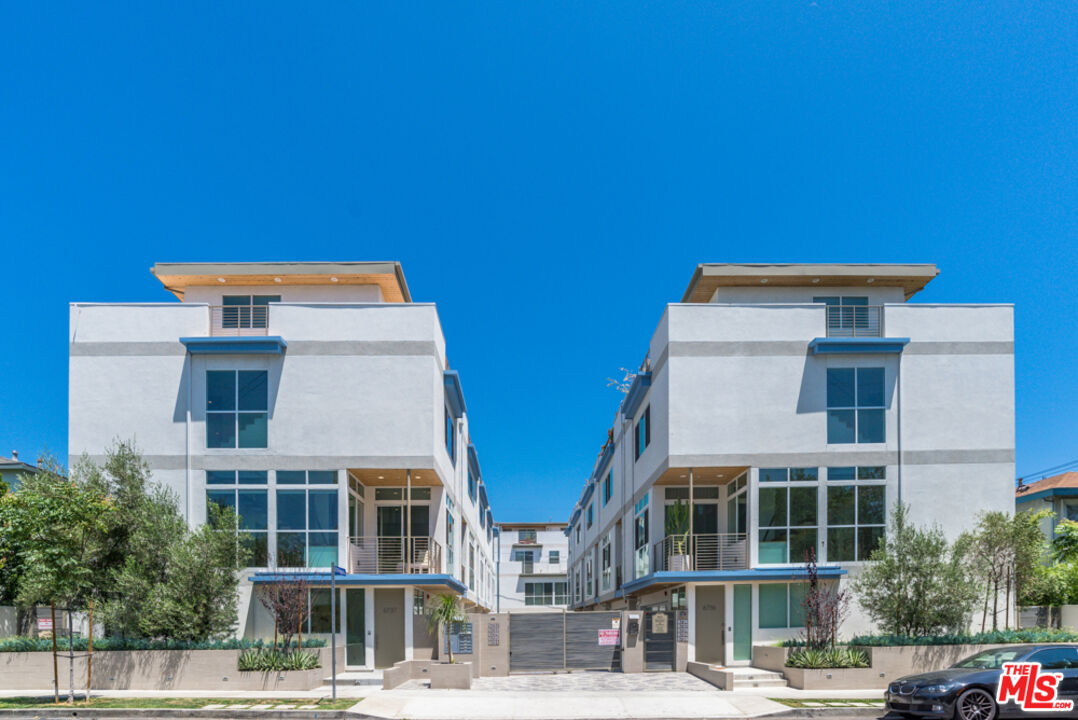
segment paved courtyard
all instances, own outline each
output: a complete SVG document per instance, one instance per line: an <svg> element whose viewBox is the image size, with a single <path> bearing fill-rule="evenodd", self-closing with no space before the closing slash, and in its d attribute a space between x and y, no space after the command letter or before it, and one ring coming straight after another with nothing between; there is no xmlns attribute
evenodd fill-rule
<svg viewBox="0 0 1078 720"><path fill-rule="evenodd" d="M529 692L708 692L716 690L713 686L688 673L638 673L630 674L607 672L577 672L571 673L514 675L507 677L484 677L473 680L472 689L483 691Z"/></svg>

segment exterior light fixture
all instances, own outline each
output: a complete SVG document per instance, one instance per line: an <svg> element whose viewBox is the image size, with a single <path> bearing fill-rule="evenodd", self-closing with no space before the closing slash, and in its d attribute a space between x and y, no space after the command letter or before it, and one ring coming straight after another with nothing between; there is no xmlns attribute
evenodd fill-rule
<svg viewBox="0 0 1078 720"><path fill-rule="evenodd" d="M336 277L331 277L330 280L335 283L339 282L338 278Z"/></svg>
<svg viewBox="0 0 1078 720"><path fill-rule="evenodd" d="M217 279L219 283L225 283L226 281L224 277L218 277Z"/></svg>
<svg viewBox="0 0 1078 720"><path fill-rule="evenodd" d="M277 277L275 277L274 280L275 283L280 283L282 282L281 278Z"/></svg>

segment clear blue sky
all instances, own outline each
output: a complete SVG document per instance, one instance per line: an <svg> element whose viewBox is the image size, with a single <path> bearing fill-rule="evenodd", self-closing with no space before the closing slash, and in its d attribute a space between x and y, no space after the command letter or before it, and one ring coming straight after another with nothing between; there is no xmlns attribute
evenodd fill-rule
<svg viewBox="0 0 1078 720"><path fill-rule="evenodd" d="M7 2L0 10L0 455L14 448L31 460L44 447L66 456L67 302L170 300L147 270L154 261L399 259L416 300L438 302L452 365L461 372L476 442L498 520L564 518L591 467L620 397L604 379L641 360L664 303L679 300L697 261L935 261L943 271L918 300L1016 302L1017 454L1019 474L1078 458L1075 410L1078 393L1078 14L1077 3L799 2L335 2L184 2L81 3Z"/></svg>

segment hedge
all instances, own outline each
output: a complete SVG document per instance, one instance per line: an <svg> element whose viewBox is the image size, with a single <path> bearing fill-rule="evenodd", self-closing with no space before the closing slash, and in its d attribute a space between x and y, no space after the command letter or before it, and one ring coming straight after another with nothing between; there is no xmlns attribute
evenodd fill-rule
<svg viewBox="0 0 1078 720"><path fill-rule="evenodd" d="M893 646L972 645L1047 643L1078 642L1078 633L1060 629L1028 629L1026 630L1004 630L973 634L956 634L916 637L896 635L866 635L856 636L842 645L868 647ZM781 644L785 647L800 647L804 645L804 640L787 640Z"/></svg>
<svg viewBox="0 0 1078 720"><path fill-rule="evenodd" d="M240 650L269 647L273 641L229 638L224 640L197 642L157 639L138 639L114 637L94 638L93 651L172 650ZM0 638L0 652L17 652L52 651L52 638L15 637ZM325 639L315 638L304 639L303 644L305 648L325 647L326 643ZM86 638L76 637L73 644L76 651L85 651L89 648ZM67 637L57 637L57 643L60 650L67 651L69 647ZM297 646L294 639L291 646Z"/></svg>

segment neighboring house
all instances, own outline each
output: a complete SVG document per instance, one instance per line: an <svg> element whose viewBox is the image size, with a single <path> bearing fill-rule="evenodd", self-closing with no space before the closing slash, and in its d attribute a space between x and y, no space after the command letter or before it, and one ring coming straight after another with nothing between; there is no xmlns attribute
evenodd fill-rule
<svg viewBox="0 0 1078 720"><path fill-rule="evenodd" d="M1055 537L1055 529L1061 519L1078 521L1078 472L1067 472L1026 484L1021 478L1015 491L1015 512L1049 510L1053 513L1052 517L1046 518L1041 525L1046 537L1050 540Z"/></svg>
<svg viewBox="0 0 1078 720"><path fill-rule="evenodd" d="M979 512L1013 509L1014 445L1013 307L993 304L916 304L907 302L939 273L934 265L741 265L699 264L681 302L667 305L652 337L646 357L615 416L614 425L570 518L569 568L573 609L641 609L646 643L653 632L655 659L647 667L664 667L674 612L691 660L733 664L750 662L752 646L800 635L804 622L800 603L806 551L815 551L821 576L846 585L881 539L895 503L908 504L914 524L939 524L951 539L974 525ZM870 622L854 601L842 635L871 629ZM666 528L681 513L687 526Z"/></svg>
<svg viewBox="0 0 1078 720"><path fill-rule="evenodd" d="M20 483L20 476L26 474L35 474L40 470L34 465L26 463L19 460L17 451L12 451L12 457L8 458L0 456L0 479L13 491L17 489Z"/></svg>
<svg viewBox="0 0 1078 720"><path fill-rule="evenodd" d="M543 523L498 523L498 558L499 598L498 611L510 611L524 609L538 610L568 607L567 571L568 542L565 533L567 524L563 522Z"/></svg>
<svg viewBox="0 0 1078 720"><path fill-rule="evenodd" d="M431 657L435 644L426 629L423 607L433 594L456 593L473 612L494 607L496 590L493 516L473 443L459 376L448 368L444 337L435 305L412 302L400 264L389 262L156 264L151 271L180 302L71 304L70 314L70 458L86 453L97 462L115 438L133 438L157 480L173 490L191 527L205 523L209 503L236 508L244 531L256 539L256 558L242 579L239 630L245 636L272 637L273 623L253 593L289 573L302 573L311 584L311 616L304 634L329 633L329 570L341 566L339 606L348 667L386 667L401 659Z"/></svg>

